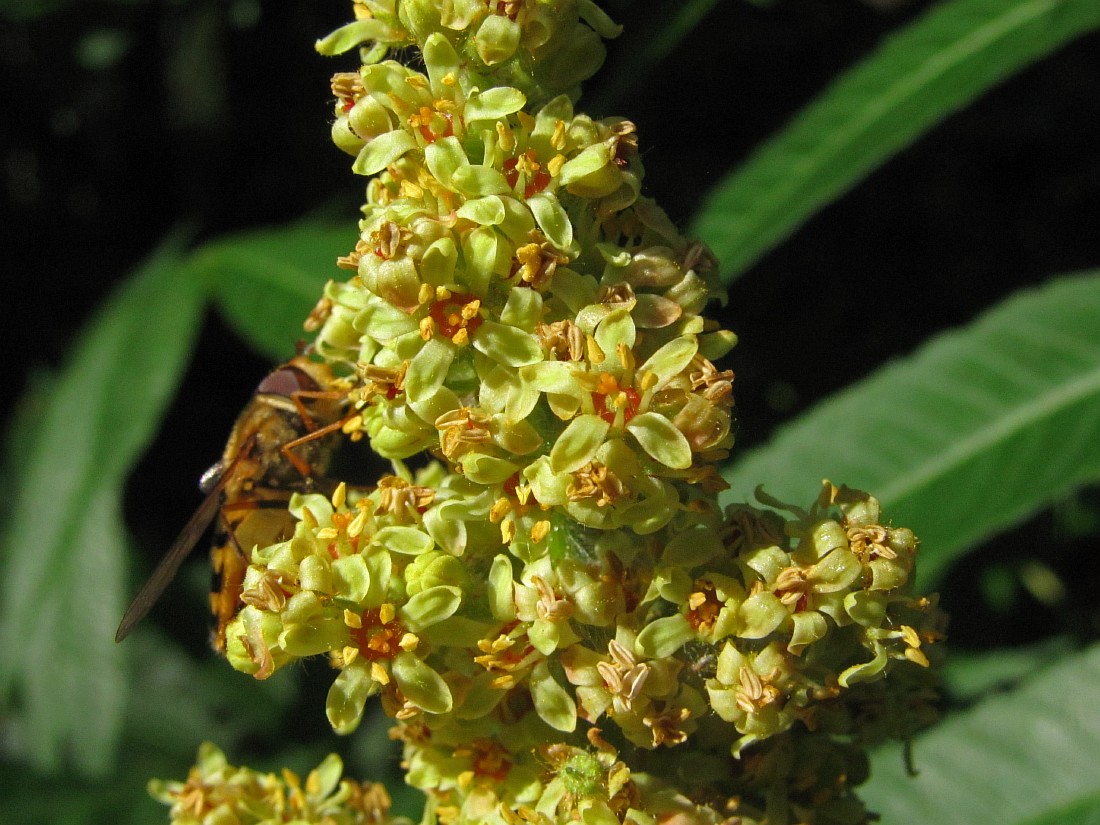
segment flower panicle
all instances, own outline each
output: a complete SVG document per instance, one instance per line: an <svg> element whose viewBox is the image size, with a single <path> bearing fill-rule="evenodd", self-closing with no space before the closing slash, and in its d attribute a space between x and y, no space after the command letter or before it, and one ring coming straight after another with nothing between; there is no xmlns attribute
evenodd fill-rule
<svg viewBox="0 0 1100 825"><path fill-rule="evenodd" d="M718 506L725 484L715 467L733 446L733 371L718 364L737 341L704 313L725 300L713 256L703 243L686 239L658 206L641 194L644 173L635 125L622 118L594 119L575 110L576 86L595 70L616 27L588 0L356 0L356 20L318 43L329 55L357 51L362 65L333 77L333 139L367 180L358 236L337 263L347 279L330 282L307 323L317 336L312 348L339 376L349 409L342 430L394 464L376 484L294 495L292 537L252 549L239 612L226 632L231 665L262 680L304 657L325 656L337 672L325 704L328 722L340 734L355 731L372 696L394 721L410 783L427 793L431 815L441 823L614 823L871 821L853 790L867 774L863 748L888 738L905 739L934 718L935 676L944 620L934 601L911 592L918 539L884 517L872 495L828 483L805 509L758 493L758 502ZM677 766L690 757L690 779Z"/></svg>
<svg viewBox="0 0 1100 825"><path fill-rule="evenodd" d="M576 523L556 520L539 543L516 537L508 548L485 515L495 506L489 496L468 497L477 486L451 475L434 488L421 483L437 466L410 480L390 476L370 493L340 489L328 499L314 493L294 500L300 523L292 540L257 552L246 582L245 607L231 628L230 661L257 676L264 663L286 664L306 656L326 654L338 671L327 701L328 720L339 733L355 730L372 695L396 721L412 783L454 811L455 822L477 822L486 798L514 813L536 786L549 795L562 790L545 777L546 743L590 753L594 738L617 752L667 752L673 747L726 766L688 795L716 795L770 746L826 752L834 740L867 745L910 736L936 717L933 669L944 628L934 600L911 595L911 573L918 545L909 530L884 526L877 502L865 494L827 483L810 508L787 507L790 515L751 505L683 513L638 546L619 531L606 531L581 555ZM679 788L659 767L646 772L642 787ZM478 538L458 546L448 537L479 534ZM855 753L838 746L836 759L852 760ZM284 598L262 596L266 581ZM558 800L561 822L574 814Z"/></svg>
<svg viewBox="0 0 1100 825"><path fill-rule="evenodd" d="M170 820L173 825L232 822L238 825L266 825L293 821L302 825L411 825L411 819L390 815L390 795L381 784L342 778L343 765L337 754L331 754L303 780L285 768L280 776L229 764L224 753L209 741L200 746L196 763L185 781L152 780L149 784L150 795L170 807Z"/></svg>

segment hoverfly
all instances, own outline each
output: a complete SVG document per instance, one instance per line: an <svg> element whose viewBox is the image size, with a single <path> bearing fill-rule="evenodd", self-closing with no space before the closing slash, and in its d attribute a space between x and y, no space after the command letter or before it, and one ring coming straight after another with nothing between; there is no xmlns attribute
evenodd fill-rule
<svg viewBox="0 0 1100 825"><path fill-rule="evenodd" d="M343 423L346 394L333 389L334 377L328 367L299 356L269 373L259 384L251 400L238 417L230 433L222 459L204 474L199 485L206 496L126 610L114 639L121 642L146 615L175 576L181 564L215 517L217 521L211 554L213 572L210 605L216 623L211 644L220 654L225 652L227 626L240 609L242 586L252 547L269 545L290 537L295 521L286 508L292 493L311 490L326 473Z"/></svg>

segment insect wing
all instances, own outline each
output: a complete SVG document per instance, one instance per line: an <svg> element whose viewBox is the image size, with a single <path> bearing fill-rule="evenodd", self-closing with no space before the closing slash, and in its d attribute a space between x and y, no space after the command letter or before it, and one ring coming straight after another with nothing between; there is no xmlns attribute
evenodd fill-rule
<svg viewBox="0 0 1100 825"><path fill-rule="evenodd" d="M222 484L210 491L186 524L156 568L140 589L128 607L115 634L115 641L120 643L147 614L174 578L181 564L202 536L219 509Z"/></svg>
<svg viewBox="0 0 1100 825"><path fill-rule="evenodd" d="M254 435L246 443L233 462L222 474L190 518L156 568L140 589L125 612L115 635L116 643L122 641L147 614L174 578L181 564L200 539L220 508L223 488L232 476L238 462L249 453L255 441Z"/></svg>

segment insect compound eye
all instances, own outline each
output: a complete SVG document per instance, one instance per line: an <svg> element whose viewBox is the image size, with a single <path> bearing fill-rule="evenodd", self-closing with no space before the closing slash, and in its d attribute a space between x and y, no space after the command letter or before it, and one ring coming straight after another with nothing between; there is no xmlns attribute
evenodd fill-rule
<svg viewBox="0 0 1100 825"><path fill-rule="evenodd" d="M280 396L286 398L291 398L296 393L303 391L316 391L320 389L316 381L301 369L288 365L275 370L261 381L256 390L257 394Z"/></svg>

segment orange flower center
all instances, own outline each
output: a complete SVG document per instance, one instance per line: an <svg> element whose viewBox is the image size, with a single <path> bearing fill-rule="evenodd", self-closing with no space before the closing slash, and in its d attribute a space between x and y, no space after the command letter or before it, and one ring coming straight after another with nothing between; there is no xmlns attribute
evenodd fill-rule
<svg viewBox="0 0 1100 825"><path fill-rule="evenodd" d="M389 660L401 651L399 643L405 634L405 629L395 618L388 622L382 621L380 608L371 608L362 612L362 627L350 629L351 638L362 656L368 661Z"/></svg>
<svg viewBox="0 0 1100 825"><path fill-rule="evenodd" d="M544 190L549 184L551 180L551 175L538 161L534 150L529 149L519 157L506 160L503 165L503 171L507 182L510 187L515 187L519 179L520 171L526 173L526 182L524 190L524 197L529 198L535 194Z"/></svg>
<svg viewBox="0 0 1100 825"><path fill-rule="evenodd" d="M617 378L607 373L600 375L597 391L592 393L592 398L597 414L606 421L613 424L618 411L623 410L623 424L627 423L637 414L641 399L640 393L632 387L620 388Z"/></svg>
<svg viewBox="0 0 1100 825"><path fill-rule="evenodd" d="M467 334L472 334L482 324L482 319L477 310L481 304L473 295L454 293L444 300L438 300L433 303L429 312L430 316L436 324L438 329L444 336L451 338L462 329L466 330Z"/></svg>

